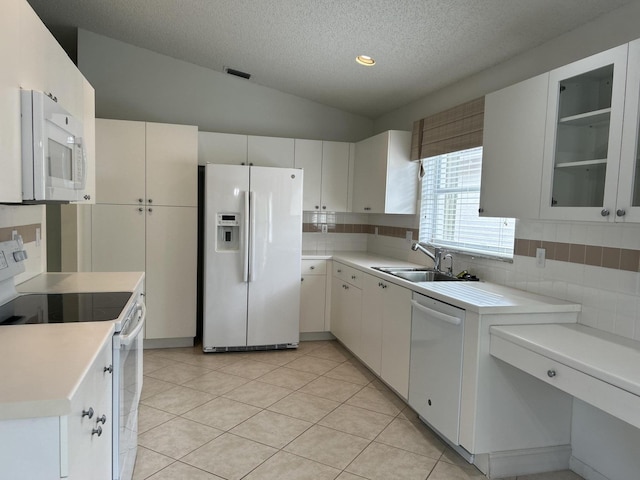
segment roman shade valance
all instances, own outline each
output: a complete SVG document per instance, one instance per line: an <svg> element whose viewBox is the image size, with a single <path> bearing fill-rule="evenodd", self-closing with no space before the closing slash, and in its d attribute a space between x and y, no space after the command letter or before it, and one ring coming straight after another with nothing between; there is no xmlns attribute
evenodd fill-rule
<svg viewBox="0 0 640 480"><path fill-rule="evenodd" d="M411 152L411 159L416 160L461 150L482 146L484 109L484 96L474 100L416 121L413 126Z"/></svg>

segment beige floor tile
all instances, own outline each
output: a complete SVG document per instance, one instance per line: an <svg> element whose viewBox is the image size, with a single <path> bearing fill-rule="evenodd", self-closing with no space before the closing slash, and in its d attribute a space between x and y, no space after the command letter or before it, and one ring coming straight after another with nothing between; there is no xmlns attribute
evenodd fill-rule
<svg viewBox="0 0 640 480"><path fill-rule="evenodd" d="M266 408L281 399L292 393L292 390L256 380L245 384L223 395L224 397L228 398L262 408Z"/></svg>
<svg viewBox="0 0 640 480"><path fill-rule="evenodd" d="M222 434L223 431L183 418L178 417L167 422L144 433L138 437L138 443L144 447L153 451L173 458L178 459L198 448Z"/></svg>
<svg viewBox="0 0 640 480"><path fill-rule="evenodd" d="M552 472L545 473L526 475L517 477L518 480L583 480L581 476L580 476L575 473L568 470Z"/></svg>
<svg viewBox="0 0 640 480"><path fill-rule="evenodd" d="M160 454L139 446L137 450L137 455L133 475L133 480L143 480L166 467L175 461L174 459Z"/></svg>
<svg viewBox="0 0 640 480"><path fill-rule="evenodd" d="M283 449L289 452L336 468L343 469L357 456L364 450L369 443L369 441L360 437L336 431L319 425L315 425L309 429Z"/></svg>
<svg viewBox="0 0 640 480"><path fill-rule="evenodd" d="M436 460L409 452L404 450L373 442L346 468L347 471L364 477L371 480L424 480L436 464Z"/></svg>
<svg viewBox="0 0 640 480"><path fill-rule="evenodd" d="M138 432L141 434L174 418L175 418L175 415L140 403L138 411Z"/></svg>
<svg viewBox="0 0 640 480"><path fill-rule="evenodd" d="M307 354L316 349L325 346L333 345L338 343L335 341L321 340L319 341L304 341L299 343L297 351L302 353Z"/></svg>
<svg viewBox="0 0 640 480"><path fill-rule="evenodd" d="M211 400L213 396L207 393L198 391L193 389L180 386L175 386L174 388L164 391L140 401L142 404L168 412L173 414L180 415Z"/></svg>
<svg viewBox="0 0 640 480"><path fill-rule="evenodd" d="M218 369L222 372L238 376L249 379L256 379L276 368L278 368L274 365L247 359L242 359L237 362L235 362L225 367Z"/></svg>
<svg viewBox="0 0 640 480"><path fill-rule="evenodd" d="M267 408L272 411L314 423L318 421L340 405L338 402L320 397L299 392L295 392Z"/></svg>
<svg viewBox="0 0 640 480"><path fill-rule="evenodd" d="M406 450L438 460L447 446L423 424L411 422L407 420L396 418L380 434L376 439L377 442Z"/></svg>
<svg viewBox="0 0 640 480"><path fill-rule="evenodd" d="M141 394L141 399L147 398L157 394L158 393L169 390L175 387L175 384L156 379L148 376L143 376L143 386Z"/></svg>
<svg viewBox="0 0 640 480"><path fill-rule="evenodd" d="M315 395L332 400L340 402L344 402L361 390L362 386L322 376L311 382L299 390L300 392Z"/></svg>
<svg viewBox="0 0 640 480"><path fill-rule="evenodd" d="M393 420L393 417L368 410L343 404L324 417L318 424L324 426L372 440Z"/></svg>
<svg viewBox="0 0 640 480"><path fill-rule="evenodd" d="M289 368L319 375L321 375L325 373L339 365L339 362L309 356L305 355L287 364L287 368Z"/></svg>
<svg viewBox="0 0 640 480"><path fill-rule="evenodd" d="M445 450L439 460L442 461L463 467L466 467L470 465L466 460L451 448L447 446ZM499 479L502 480L516 480L514 479L505 478L507 479Z"/></svg>
<svg viewBox="0 0 640 480"><path fill-rule="evenodd" d="M319 375L283 367L271 371L268 373L260 377L260 381L293 390L297 390L312 381L319 377L317 376Z"/></svg>
<svg viewBox="0 0 640 480"><path fill-rule="evenodd" d="M446 462L439 461L428 478L430 480L486 480L486 477L477 469L472 464L465 467L451 464Z"/></svg>
<svg viewBox="0 0 640 480"><path fill-rule="evenodd" d="M218 371L214 371L186 382L183 386L206 392L212 395L222 395L248 382L248 379L234 375L232 375Z"/></svg>
<svg viewBox="0 0 640 480"><path fill-rule="evenodd" d="M154 371L146 375L149 377L176 384L182 384L188 381L206 374L210 372L211 370L201 367L199 367L182 363L175 363L173 364Z"/></svg>
<svg viewBox="0 0 640 480"><path fill-rule="evenodd" d="M343 362L353 357L346 349L337 345L328 345L326 346L322 346L311 351L307 354L310 356L338 362Z"/></svg>
<svg viewBox="0 0 640 480"><path fill-rule="evenodd" d="M298 349L283 349L281 350L260 351L250 352L251 355L247 357L248 359L262 362L278 366L282 366L300 357L304 354L296 350Z"/></svg>
<svg viewBox="0 0 640 480"><path fill-rule="evenodd" d="M208 368L214 370L227 366L240 360L240 357L231 353L205 353L201 352L197 354L186 356L181 361L188 364Z"/></svg>
<svg viewBox="0 0 640 480"><path fill-rule="evenodd" d="M224 480L223 478L209 473L202 470L180 462L175 462L157 473L148 478L148 480Z"/></svg>
<svg viewBox="0 0 640 480"><path fill-rule="evenodd" d="M226 433L201 447L183 458L182 461L191 465L229 480L239 480L278 451L273 448L233 435Z"/></svg>
<svg viewBox="0 0 640 480"><path fill-rule="evenodd" d="M357 367L348 362L344 362L333 369L323 374L328 377L357 384L364 386L370 383L375 377L365 367Z"/></svg>
<svg viewBox="0 0 640 480"><path fill-rule="evenodd" d="M358 392L346 401L350 405L360 407L389 415L396 416L405 406L404 402L392 392L388 389L385 391L367 386L358 391Z"/></svg>
<svg viewBox="0 0 640 480"><path fill-rule="evenodd" d="M143 374L147 375L147 374L160 369L161 368L175 364L175 361L167 358L156 355L144 355L143 362Z"/></svg>
<svg viewBox="0 0 640 480"><path fill-rule="evenodd" d="M206 425L226 431L260 412L260 408L255 407L228 399L219 397L199 407L194 409L183 415L186 418Z"/></svg>
<svg viewBox="0 0 640 480"><path fill-rule="evenodd" d="M345 471L344 471L335 479L338 480L363 480L364 478L365 477L358 476Z"/></svg>
<svg viewBox="0 0 640 480"><path fill-rule="evenodd" d="M253 440L280 449L289 443L314 424L298 419L268 411L262 411L249 419L233 428L230 432L248 439Z"/></svg>
<svg viewBox="0 0 640 480"><path fill-rule="evenodd" d="M294 455L281 451L269 459L248 475L245 479L248 480L334 480L341 471L334 468Z"/></svg>

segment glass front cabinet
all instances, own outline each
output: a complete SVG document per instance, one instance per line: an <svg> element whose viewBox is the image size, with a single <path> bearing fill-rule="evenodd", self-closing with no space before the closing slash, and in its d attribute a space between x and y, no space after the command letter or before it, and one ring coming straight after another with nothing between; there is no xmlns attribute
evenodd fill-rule
<svg viewBox="0 0 640 480"><path fill-rule="evenodd" d="M578 61L550 72L541 197L540 218L593 221L627 221L640 222L640 190L637 165L639 145L640 43L636 41Z"/></svg>

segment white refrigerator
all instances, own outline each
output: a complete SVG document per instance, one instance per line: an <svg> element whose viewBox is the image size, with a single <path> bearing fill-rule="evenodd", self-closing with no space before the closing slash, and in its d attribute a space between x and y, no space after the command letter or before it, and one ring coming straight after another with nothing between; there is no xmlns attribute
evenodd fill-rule
<svg viewBox="0 0 640 480"><path fill-rule="evenodd" d="M269 348L295 348L299 340L299 324L302 228L302 197L303 171L298 169L208 164L205 168L205 222L203 338L203 350L207 352Z"/></svg>

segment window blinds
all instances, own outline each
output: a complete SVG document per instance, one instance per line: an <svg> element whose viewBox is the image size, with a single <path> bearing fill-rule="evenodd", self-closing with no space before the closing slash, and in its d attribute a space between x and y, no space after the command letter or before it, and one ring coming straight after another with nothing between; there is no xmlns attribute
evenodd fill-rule
<svg viewBox="0 0 640 480"><path fill-rule="evenodd" d="M411 160L417 160L456 151L464 150L482 145L484 109L484 96L474 100L414 122L412 137Z"/></svg>
<svg viewBox="0 0 640 480"><path fill-rule="evenodd" d="M462 252L479 255L506 258L512 258L515 232L515 219L478 217L482 160L482 146L470 149L449 153L422 160L425 173L422 179L422 190L420 232L420 241Z"/></svg>

